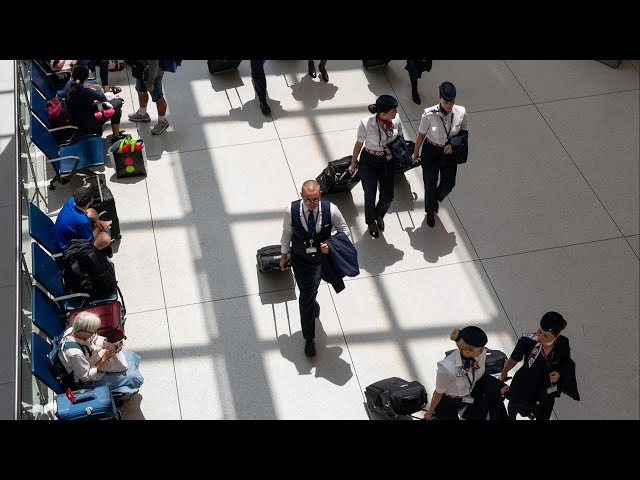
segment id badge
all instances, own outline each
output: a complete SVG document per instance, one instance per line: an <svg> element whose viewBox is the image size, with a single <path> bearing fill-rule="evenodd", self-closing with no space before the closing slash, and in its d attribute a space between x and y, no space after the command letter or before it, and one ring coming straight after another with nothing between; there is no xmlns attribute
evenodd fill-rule
<svg viewBox="0 0 640 480"><path fill-rule="evenodd" d="M317 252L317 248L315 247L310 247L306 248L306 253L308 254L315 253Z"/></svg>
<svg viewBox="0 0 640 480"><path fill-rule="evenodd" d="M462 397L462 402L468 404L473 404L474 402L474 398L470 396L466 396Z"/></svg>
<svg viewBox="0 0 640 480"><path fill-rule="evenodd" d="M551 394L557 391L558 388L557 385L554 384L547 388L547 394Z"/></svg>

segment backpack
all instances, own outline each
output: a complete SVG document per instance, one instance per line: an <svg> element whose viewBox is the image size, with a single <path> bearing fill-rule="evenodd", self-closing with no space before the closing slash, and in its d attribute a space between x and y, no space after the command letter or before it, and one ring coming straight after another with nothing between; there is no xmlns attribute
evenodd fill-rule
<svg viewBox="0 0 640 480"><path fill-rule="evenodd" d="M181 64L183 60L160 60L160 65L165 72L170 72L175 73L177 69Z"/></svg>
<svg viewBox="0 0 640 480"><path fill-rule="evenodd" d="M125 60L127 64L131 65L132 71L132 76L137 79L143 79L145 71L149 68L148 62L145 60Z"/></svg>
<svg viewBox="0 0 640 480"><path fill-rule="evenodd" d="M48 118L52 128L62 127L67 125L71 125L70 118L65 106L62 102L59 97L55 97L47 101L45 107Z"/></svg>
<svg viewBox="0 0 640 480"><path fill-rule="evenodd" d="M65 289L66 293L88 293L91 299L108 296L116 291L117 285L114 268L104 253L97 250L92 243L84 239L73 239L63 253L62 265Z"/></svg>
<svg viewBox="0 0 640 480"><path fill-rule="evenodd" d="M58 354L61 350L66 350L72 348L80 348L86 355L89 348L74 341L64 341L67 335L63 332L52 340L52 350L49 352L48 357L51 371L56 379L66 391L67 387L72 390L78 389L73 377L73 373L68 372L61 360Z"/></svg>

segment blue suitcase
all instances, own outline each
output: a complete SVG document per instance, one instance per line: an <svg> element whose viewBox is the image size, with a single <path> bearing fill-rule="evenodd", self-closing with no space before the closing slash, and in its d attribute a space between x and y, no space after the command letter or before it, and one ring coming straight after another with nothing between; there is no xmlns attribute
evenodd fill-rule
<svg viewBox="0 0 640 480"><path fill-rule="evenodd" d="M116 407L115 402L107 385L103 385L98 387L73 391L76 401L72 404L65 394L60 394L56 396L57 410L57 417L61 420L90 420L113 419L119 419L119 413Z"/></svg>

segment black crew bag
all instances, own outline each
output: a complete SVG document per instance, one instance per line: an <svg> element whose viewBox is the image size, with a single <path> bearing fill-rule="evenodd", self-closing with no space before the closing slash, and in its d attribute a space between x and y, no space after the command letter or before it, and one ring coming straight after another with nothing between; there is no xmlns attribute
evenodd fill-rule
<svg viewBox="0 0 640 480"><path fill-rule="evenodd" d="M352 175L348 170L352 159L352 154L330 162L320 174L316 177L316 181L319 183L322 195L327 194L351 191L360 181L357 168Z"/></svg>
<svg viewBox="0 0 640 480"><path fill-rule="evenodd" d="M260 271L265 272L280 270L281 244L271 245L263 247L257 250L256 258L257 262L257 267ZM288 254L288 258L290 259L290 254Z"/></svg>
<svg viewBox="0 0 640 480"><path fill-rule="evenodd" d="M400 415L410 415L423 409L427 402L427 392L423 385L416 381L408 381L398 377L391 377L386 379L376 382L366 387L365 394L367 405L369 409L387 417L394 417Z"/></svg>
<svg viewBox="0 0 640 480"><path fill-rule="evenodd" d="M242 60L207 60L208 69L211 74L214 74L230 70L237 69L240 64Z"/></svg>
<svg viewBox="0 0 640 480"><path fill-rule="evenodd" d="M118 216L114 197L110 189L105 185L104 180L100 179L97 174L83 178L83 187L88 189L94 199L90 207L96 210L100 219L106 221L111 220L110 234L112 239L120 239L121 235Z"/></svg>

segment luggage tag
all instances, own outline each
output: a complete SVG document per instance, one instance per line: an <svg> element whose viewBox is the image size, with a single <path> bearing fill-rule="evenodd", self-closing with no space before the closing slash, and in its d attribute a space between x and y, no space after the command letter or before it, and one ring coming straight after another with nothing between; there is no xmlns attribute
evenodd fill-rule
<svg viewBox="0 0 640 480"><path fill-rule="evenodd" d="M547 394L551 394L557 391L558 388L556 384L552 384L551 386L547 388Z"/></svg>
<svg viewBox="0 0 640 480"><path fill-rule="evenodd" d="M72 391L68 388L67 389L65 392L66 397L67 397L72 404L75 404L76 402L76 398Z"/></svg>
<svg viewBox="0 0 640 480"><path fill-rule="evenodd" d="M315 253L317 252L317 248L313 246L314 241L312 238L310 241L310 247L306 248L306 253L309 254Z"/></svg>
<svg viewBox="0 0 640 480"><path fill-rule="evenodd" d="M474 402L474 398L468 395L463 397L462 398L462 402L468 404L473 404Z"/></svg>

